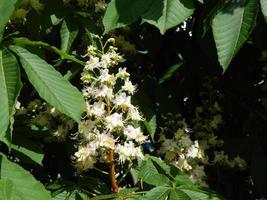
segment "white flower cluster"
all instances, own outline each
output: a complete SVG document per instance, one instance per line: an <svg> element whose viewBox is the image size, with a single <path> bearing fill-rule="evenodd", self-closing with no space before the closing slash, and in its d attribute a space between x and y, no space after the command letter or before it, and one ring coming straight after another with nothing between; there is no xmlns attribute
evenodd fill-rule
<svg viewBox="0 0 267 200"><path fill-rule="evenodd" d="M187 174L188 174L192 181L206 187L206 181L205 166L215 164L221 166L236 167L242 170L246 169L246 162L238 156L231 160L221 149L223 142L215 136L215 132L222 120L220 116L220 109L217 102L213 106L208 106L213 109L214 115L207 119L203 118L202 112L204 112L203 106L196 109L197 114L194 123L195 123L193 128L189 128L187 124L181 115L174 115L170 113L162 117L166 124L161 129L161 134L159 142L160 142L161 146L158 152L159 154L163 155L165 160L173 164ZM171 138L166 136L171 134ZM209 154L205 153L208 151L210 152Z"/></svg>
<svg viewBox="0 0 267 200"><path fill-rule="evenodd" d="M130 75L125 68L120 68L116 71L115 67L123 58L116 52L116 48L110 45L106 52L100 51L93 46L89 46L87 55L89 58L83 70L81 79L84 85L83 94L87 104L86 113L82 122L79 126L79 135L81 139L81 144L75 154L76 160L76 166L78 170L85 170L93 167L96 162L109 162L108 157L109 152L113 150L116 161L122 164L126 161L130 161L137 158L143 158L143 154L141 150L141 145L147 138L142 132L137 123L142 120L138 108L131 104L131 96L136 92L136 87L130 80ZM104 47L110 42L114 42L112 38L107 41Z"/></svg>
<svg viewBox="0 0 267 200"><path fill-rule="evenodd" d="M167 123L169 125L164 127L163 126L160 138L161 147L159 149L158 154L164 155L164 159L168 162L171 163L190 176L193 182L196 182L204 186L206 185L205 180L206 175L204 169L204 164L208 163L208 158L205 152L205 146L197 140L193 141L188 134L189 130L188 126L184 119L180 121L180 116L174 116L170 114L166 116L162 116ZM174 133L173 137L167 139L166 134L171 131L175 132ZM179 128L175 129L178 124ZM175 130L170 130L173 128Z"/></svg>

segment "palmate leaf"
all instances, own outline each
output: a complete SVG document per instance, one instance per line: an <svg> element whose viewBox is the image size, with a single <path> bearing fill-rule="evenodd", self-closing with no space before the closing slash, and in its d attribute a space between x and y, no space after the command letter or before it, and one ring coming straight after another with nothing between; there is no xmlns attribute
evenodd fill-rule
<svg viewBox="0 0 267 200"><path fill-rule="evenodd" d="M181 23L192 15L194 11L194 8L193 1L189 0L154 0L150 8L146 13L142 15L142 18L147 22L155 26L160 30L161 34L163 34L169 29Z"/></svg>
<svg viewBox="0 0 267 200"><path fill-rule="evenodd" d="M68 19L64 19L66 20L63 20L60 32L61 40L61 50L65 52L69 52L70 49L72 44L74 41L78 33L78 29L77 25L73 22L71 23Z"/></svg>
<svg viewBox="0 0 267 200"><path fill-rule="evenodd" d="M72 198L69 198L70 194L66 191L64 189L64 191L52 197L53 200L66 200L64 199L72 200L76 200Z"/></svg>
<svg viewBox="0 0 267 200"><path fill-rule="evenodd" d="M151 160L152 159L144 159L146 160L142 160L136 169L137 171L137 177L140 179L142 179L142 181L146 182L148 178L150 180L152 179L150 178L157 174L159 174L157 168L156 168ZM150 184L150 181L148 181L148 184Z"/></svg>
<svg viewBox="0 0 267 200"><path fill-rule="evenodd" d="M184 185L193 186L193 184L191 180L190 180L188 176L181 172L178 168L171 164L169 164L159 158L153 156L149 156L149 158L153 163L153 164L159 168L164 171L164 173L173 179L177 186L178 185Z"/></svg>
<svg viewBox="0 0 267 200"><path fill-rule="evenodd" d="M213 20L212 23L213 34L217 50L218 58L219 62L225 71L233 58L248 38L254 27L256 22L256 18L258 10L258 6L257 1L253 0L233 0L228 3L225 7L220 10Z"/></svg>
<svg viewBox="0 0 267 200"><path fill-rule="evenodd" d="M145 196L138 198L141 200L166 200L168 197L171 190L171 188L167 186L160 186L153 188L153 189L148 192L147 192Z"/></svg>
<svg viewBox="0 0 267 200"><path fill-rule="evenodd" d="M223 199L218 196L214 194L210 193L206 194L206 193L200 191L196 191L188 189L181 189L181 191L182 191L188 195L191 199L196 200L221 200Z"/></svg>
<svg viewBox="0 0 267 200"><path fill-rule="evenodd" d="M170 182L169 178L164 174L166 173L160 173L150 157L147 157L147 159L142 161L136 170L137 170L137 177L143 181L144 182L151 185L158 186L162 185L167 184Z"/></svg>
<svg viewBox="0 0 267 200"><path fill-rule="evenodd" d="M188 177L179 170L179 169L172 165L167 163L159 158L152 156L148 156L147 154L146 159L145 159L140 162L137 168L135 168L137 176L140 179L144 182L151 185L158 186L166 184L168 184L171 182L175 183L176 185L180 185L193 186L193 184Z"/></svg>
<svg viewBox="0 0 267 200"><path fill-rule="evenodd" d="M15 106L17 98L18 95L21 87L19 67L15 57L10 53L9 53L7 49L2 49L4 50L0 50L0 106L0 140L5 142L8 146L10 144L11 138L13 119L13 115L15 111Z"/></svg>
<svg viewBox="0 0 267 200"><path fill-rule="evenodd" d="M38 181L27 171L17 164L10 161L2 154L0 154L0 178L2 179L6 178L12 181L14 188L17 192L17 193L21 198L19 199L24 200L51 200L51 198L50 194L39 181Z"/></svg>
<svg viewBox="0 0 267 200"><path fill-rule="evenodd" d="M67 115L72 118L78 122L80 122L80 118L81 114L84 110L85 104L81 93L65 79L63 78L61 74L57 71L50 65L36 55L31 53L27 50L21 47L17 46L12 46L10 47L20 58L21 63L30 81L41 97L53 106L63 113Z"/></svg>
<svg viewBox="0 0 267 200"><path fill-rule="evenodd" d="M181 190L177 188L169 186L160 186L156 187L147 192L145 195L139 198L141 200L178 200L193 200L191 197Z"/></svg>
<svg viewBox="0 0 267 200"><path fill-rule="evenodd" d="M265 18L266 23L267 21L267 1L265 0L260 0L261 8L263 14Z"/></svg>
<svg viewBox="0 0 267 200"><path fill-rule="evenodd" d="M169 197L170 200L192 200L186 193L182 191L177 188L173 188L170 192Z"/></svg>
<svg viewBox="0 0 267 200"><path fill-rule="evenodd" d="M152 0L112 0L108 5L106 12L103 19L103 23L105 28L105 33L107 33L111 30L115 29L116 28L123 27L132 23L136 21L149 7Z"/></svg>
<svg viewBox="0 0 267 200"><path fill-rule="evenodd" d="M1 15L0 20L0 42L1 42L5 26L13 12L15 8L15 3L16 5L17 0L1 0L0 3L0 11Z"/></svg>

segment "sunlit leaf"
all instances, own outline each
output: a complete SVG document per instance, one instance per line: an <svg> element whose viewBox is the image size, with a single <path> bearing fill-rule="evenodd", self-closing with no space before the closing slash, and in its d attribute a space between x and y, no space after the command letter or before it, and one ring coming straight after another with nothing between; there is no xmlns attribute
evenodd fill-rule
<svg viewBox="0 0 267 200"><path fill-rule="evenodd" d="M214 194L210 194L212 193L208 194L204 193L205 192L191 190L187 189L181 189L181 191L182 191L188 195L191 199L196 200L219 200L223 199Z"/></svg>
<svg viewBox="0 0 267 200"><path fill-rule="evenodd" d="M195 199L191 199L186 193L182 191L177 188L174 188L170 191L169 200L193 200Z"/></svg>
<svg viewBox="0 0 267 200"><path fill-rule="evenodd" d="M160 186L153 188L153 189L146 193L146 195L139 199L144 200L165 200L167 199L169 194L171 190L171 188L166 186Z"/></svg>
<svg viewBox="0 0 267 200"><path fill-rule="evenodd" d="M21 196L20 197L14 187L13 183L10 179L6 178L4 178L0 180L0 194L1 200L19 200L24 199Z"/></svg>
<svg viewBox="0 0 267 200"><path fill-rule="evenodd" d="M39 181L36 180L29 172L25 170L20 166L19 165L8 160L4 155L0 154L0 164L1 162L0 169L0 179L7 178L12 181L13 185L15 189L22 198L24 200L37 200L35 199L42 200L51 200L51 198L50 194Z"/></svg>
<svg viewBox="0 0 267 200"><path fill-rule="evenodd" d="M2 49L4 50L0 50L0 106L0 140L4 141L5 142L9 145L11 141L12 133L13 115L15 111L15 106L20 89L21 88L20 75L19 67L16 58L10 53L9 53L7 49Z"/></svg>
<svg viewBox="0 0 267 200"><path fill-rule="evenodd" d="M267 23L267 1L265 0L260 0L261 8L261 9Z"/></svg>
<svg viewBox="0 0 267 200"><path fill-rule="evenodd" d="M247 0L233 0L228 3L225 7L220 10L213 20L212 24L213 34L216 45L219 62L225 71L236 54L246 41L247 40L255 25L258 8L257 1L253 0L245 1Z"/></svg>
<svg viewBox="0 0 267 200"><path fill-rule="evenodd" d="M115 29L116 28L123 27L132 23L136 21L148 8L151 2L151 0L145 0L147 1L141 0L112 0L108 5L106 12L103 19L103 23L105 28L105 33L107 33L111 30Z"/></svg>
<svg viewBox="0 0 267 200"><path fill-rule="evenodd" d="M10 16L11 16L15 9L15 5L17 1L18 0L1 0L0 3L0 11L1 15L0 20L0 43L2 40L3 34L5 27L5 26L9 20Z"/></svg>
<svg viewBox="0 0 267 200"><path fill-rule="evenodd" d="M194 6L193 1L187 0L154 0L148 11L144 14L142 16L143 20L157 27L163 35L168 29L169 29L178 25L188 18L193 14L194 10Z"/></svg>
<svg viewBox="0 0 267 200"><path fill-rule="evenodd" d="M23 67L30 81L37 91L41 97L47 101L50 104L56 108L63 113L74 119L78 122L80 121L80 117L82 112L84 111L85 105L82 94L78 90L78 89L73 86L57 71L50 65L45 61L40 58L36 55L31 53L27 50L21 47L17 46L11 46L12 50L17 53L20 58Z"/></svg>

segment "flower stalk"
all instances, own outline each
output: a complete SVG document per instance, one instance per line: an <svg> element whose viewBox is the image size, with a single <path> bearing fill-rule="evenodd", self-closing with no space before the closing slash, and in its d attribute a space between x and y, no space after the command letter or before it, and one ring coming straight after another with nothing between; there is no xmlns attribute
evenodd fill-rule
<svg viewBox="0 0 267 200"><path fill-rule="evenodd" d="M113 150L110 150L109 153L109 158L110 174L110 179L112 187L114 193L118 193L119 191L119 187L116 180L115 175L116 172L115 171L114 153Z"/></svg>
<svg viewBox="0 0 267 200"><path fill-rule="evenodd" d="M110 150L109 153L109 162L110 172L109 174L112 187L114 193L118 193L119 191L119 187L117 183L115 175L116 175L115 165L114 158L114 154L113 150ZM106 98L106 100L107 114L110 115L111 113L110 106L110 102L108 98Z"/></svg>

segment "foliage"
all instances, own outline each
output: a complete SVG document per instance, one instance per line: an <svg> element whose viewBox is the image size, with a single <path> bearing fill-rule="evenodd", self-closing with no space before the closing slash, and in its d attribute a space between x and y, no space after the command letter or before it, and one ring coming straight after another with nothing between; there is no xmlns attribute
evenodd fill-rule
<svg viewBox="0 0 267 200"><path fill-rule="evenodd" d="M11 186L12 190L15 194L16 198L21 199L27 198L28 199L37 199L35 198L44 199L51 199L49 192L47 191L41 183L34 179L34 178L29 172L25 171L22 167L17 164L10 161L3 155L1 155L1 180L5 180L5 184L10 185L8 188L8 186L2 188L2 193L7 193L6 195L7 195L6 199L8 199L9 191L10 186ZM11 199L14 197L10 198ZM4 197L5 198L5 194Z"/></svg>
<svg viewBox="0 0 267 200"><path fill-rule="evenodd" d="M110 0L60 0L56 1L24 0L2 0L0 6L0 97L0 196L6 199L135 199L145 200L156 199L184 200L197 199L224 199L215 190L223 194L226 198L233 199L261 198L267 196L264 186L266 179L266 139L265 133L266 110L265 83L267 56L266 38L267 4L265 0ZM248 183L249 188L238 186L239 193L230 191L223 184L243 183L251 176L253 181Z"/></svg>

